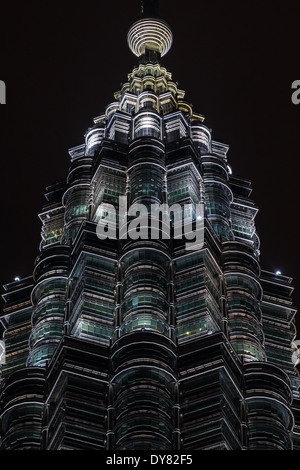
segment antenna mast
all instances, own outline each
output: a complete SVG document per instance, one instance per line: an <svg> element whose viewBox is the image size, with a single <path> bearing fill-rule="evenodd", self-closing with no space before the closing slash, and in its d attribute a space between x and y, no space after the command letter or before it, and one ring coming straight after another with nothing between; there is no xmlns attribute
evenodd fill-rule
<svg viewBox="0 0 300 470"><path fill-rule="evenodd" d="M141 11L143 17L158 17L159 15L159 1L157 0L142 0Z"/></svg>

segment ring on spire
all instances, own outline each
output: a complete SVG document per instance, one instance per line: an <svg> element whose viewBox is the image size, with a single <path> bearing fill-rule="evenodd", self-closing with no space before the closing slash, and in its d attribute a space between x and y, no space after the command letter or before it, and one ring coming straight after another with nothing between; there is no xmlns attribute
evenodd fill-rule
<svg viewBox="0 0 300 470"><path fill-rule="evenodd" d="M173 38L172 32L167 23L160 19L156 18L142 18L132 25L128 33L127 39L129 47L134 54L139 57L144 53L146 49L153 50L159 52L162 57L170 50L172 44Z"/></svg>

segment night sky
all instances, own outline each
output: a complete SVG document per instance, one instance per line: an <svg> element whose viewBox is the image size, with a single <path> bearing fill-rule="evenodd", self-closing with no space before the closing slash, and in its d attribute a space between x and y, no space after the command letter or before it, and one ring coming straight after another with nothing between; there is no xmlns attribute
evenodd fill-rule
<svg viewBox="0 0 300 470"><path fill-rule="evenodd" d="M206 115L205 124L213 130L213 139L230 144L229 161L235 175L251 179L253 186L253 198L260 209L256 220L261 242L261 267L271 271L280 270L283 274L294 278L294 304L300 306L299 246L299 207L300 105L292 104L292 83L300 78L299 48L300 44L300 0L221 1L213 0L160 0L160 15L170 24L174 37L173 47L162 61L197 112ZM126 40L127 31L140 12L140 0L107 1L57 0L46 2L29 1L1 2L1 68L0 79L5 81L7 90L7 104L0 107L1 130L0 137L1 165L1 250L0 285L11 282L15 276L25 277L32 274L34 260L38 253L41 225L37 215L44 203L44 186L65 179L69 164L68 149L84 143L84 132L93 124L92 119L104 112L105 106L114 100L113 93L118 90L137 61L128 48Z"/></svg>

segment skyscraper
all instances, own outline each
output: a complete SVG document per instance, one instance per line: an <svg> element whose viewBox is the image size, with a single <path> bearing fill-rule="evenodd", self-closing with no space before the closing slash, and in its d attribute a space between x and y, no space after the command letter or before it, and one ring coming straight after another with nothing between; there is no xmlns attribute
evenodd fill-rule
<svg viewBox="0 0 300 470"><path fill-rule="evenodd" d="M161 61L172 45L172 32L167 23L158 17L158 1L142 2L142 17L131 26L128 35L128 45L139 61L103 114L95 118L83 144L70 150L71 165L66 180L46 188L46 204L41 213L42 240L32 276L6 285L4 297L6 304L1 321L5 328L6 360L2 370L1 401L2 449L192 450L199 449L299 449L298 396L299 380L293 365L291 344L295 336L291 278L261 270L259 262L259 240L255 226L256 207L251 198L251 182L232 174L227 158L228 146L214 140L203 115L194 111ZM173 236L186 221L191 230L199 223L204 240L187 250L187 239ZM146 224L152 205L163 211L160 228L153 232ZM144 207L147 213L139 224ZM204 206L203 216L196 210ZM167 223L171 222L169 238Z"/></svg>

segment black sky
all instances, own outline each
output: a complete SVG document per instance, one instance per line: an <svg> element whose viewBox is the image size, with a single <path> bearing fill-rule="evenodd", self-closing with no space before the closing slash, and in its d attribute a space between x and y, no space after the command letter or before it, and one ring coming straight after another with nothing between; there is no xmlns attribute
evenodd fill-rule
<svg viewBox="0 0 300 470"><path fill-rule="evenodd" d="M299 201L300 107L291 102L291 83L300 78L299 48L300 44L300 0L221 1L213 0L160 0L160 14L170 24L174 37L173 47L163 61L196 111L206 116L206 125L213 129L213 139L222 141L230 145L229 158L234 174L249 178L253 185L253 197L259 208L257 226L261 241L261 268L273 271L280 269L283 274L294 278L294 299L296 307L300 306L299 244ZM5 81L7 89L7 104L0 107L1 197L1 256L0 284L11 282L16 275L23 277L31 275L40 240L40 222L37 216L44 204L44 186L65 178L69 164L68 149L83 143L83 136L95 116L103 113L106 105L114 100L113 95L137 61L127 47L126 36L129 27L139 14L140 0L91 1L65 0L46 2L28 0L1 4L1 66L0 79Z"/></svg>

